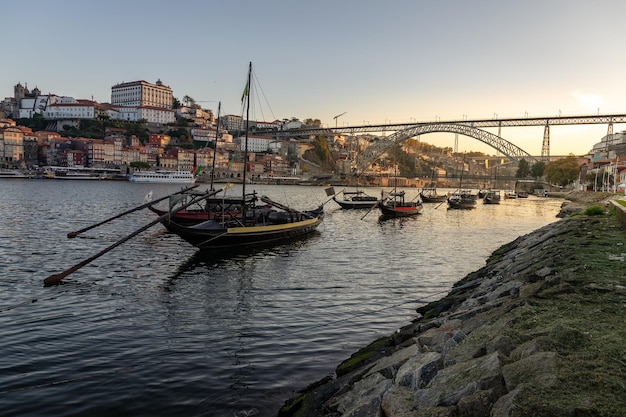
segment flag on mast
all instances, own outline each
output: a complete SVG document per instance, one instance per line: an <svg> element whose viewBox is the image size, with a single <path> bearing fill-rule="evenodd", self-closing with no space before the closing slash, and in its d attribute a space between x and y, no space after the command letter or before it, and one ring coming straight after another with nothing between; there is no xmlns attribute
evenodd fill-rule
<svg viewBox="0 0 626 417"><path fill-rule="evenodd" d="M241 101L243 103L245 99L249 94L249 79L246 83L244 90L242 94Z"/></svg>

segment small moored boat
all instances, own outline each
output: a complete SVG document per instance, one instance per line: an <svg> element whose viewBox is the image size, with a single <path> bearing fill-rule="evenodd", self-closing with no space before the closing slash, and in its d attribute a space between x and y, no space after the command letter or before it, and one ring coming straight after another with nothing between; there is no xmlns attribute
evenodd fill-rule
<svg viewBox="0 0 626 417"><path fill-rule="evenodd" d="M343 196L340 198L336 195L333 196L333 200L340 205L342 209L369 209L374 207L378 203L378 199L376 197L368 195L363 191L359 190L355 191L345 191L345 190L340 193Z"/></svg>
<svg viewBox="0 0 626 417"><path fill-rule="evenodd" d="M420 192L420 197L423 203L440 203L446 201L447 197L445 194L438 194L436 188L426 187L428 188L423 188Z"/></svg>
<svg viewBox="0 0 626 417"><path fill-rule="evenodd" d="M383 193L383 198L379 204L379 207L383 216L387 218L409 217L419 214L423 209L422 201L405 201L405 191L395 192L396 191L390 193L385 197Z"/></svg>
<svg viewBox="0 0 626 417"><path fill-rule="evenodd" d="M499 190L489 189L486 193L483 198L483 203L486 204L500 204L501 199L501 195Z"/></svg>
<svg viewBox="0 0 626 417"><path fill-rule="evenodd" d="M477 196L472 194L469 190L461 190L461 191L453 193L448 197L448 209L472 209L476 207L477 200Z"/></svg>

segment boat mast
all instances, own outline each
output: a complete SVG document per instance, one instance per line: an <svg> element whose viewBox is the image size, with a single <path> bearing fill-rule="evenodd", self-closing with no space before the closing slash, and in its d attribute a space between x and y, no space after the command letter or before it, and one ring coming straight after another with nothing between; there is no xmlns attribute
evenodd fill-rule
<svg viewBox="0 0 626 417"><path fill-rule="evenodd" d="M246 192L245 194L246 184L247 158L248 158L248 143L249 121L249 117L251 86L252 63L250 61L247 83L245 89L244 94L246 94L247 105L246 112L245 135L244 158L243 165L244 169L243 174L243 181L242 188L244 203L244 211L245 209L245 200Z"/></svg>
<svg viewBox="0 0 626 417"><path fill-rule="evenodd" d="M221 100L218 104L217 121L216 126L215 143L213 156L211 176L210 187L210 191L214 191L214 181L216 161L217 147L218 143L219 127L220 127L219 120L221 108Z"/></svg>

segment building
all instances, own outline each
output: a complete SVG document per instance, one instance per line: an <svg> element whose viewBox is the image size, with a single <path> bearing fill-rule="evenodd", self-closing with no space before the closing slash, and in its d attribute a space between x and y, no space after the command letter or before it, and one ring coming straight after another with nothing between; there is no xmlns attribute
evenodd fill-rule
<svg viewBox="0 0 626 417"><path fill-rule="evenodd" d="M192 106L182 106L176 109L176 117L179 118L186 119L190 121L197 126L205 126L214 123L215 119L212 111L203 109L197 105Z"/></svg>
<svg viewBox="0 0 626 417"><path fill-rule="evenodd" d="M266 152L270 151L270 146L272 142L275 142L275 140L270 138L264 137L260 137L248 135L247 144L248 142L247 151L250 152ZM240 139L240 150L245 151L246 138L242 136L238 139Z"/></svg>
<svg viewBox="0 0 626 417"><path fill-rule="evenodd" d="M245 131L245 124L244 120L241 116L235 115L226 115L221 117L220 118L220 123L227 131L232 132Z"/></svg>
<svg viewBox="0 0 626 417"><path fill-rule="evenodd" d="M50 120L79 119L96 119L97 115L96 102L86 100L82 100L71 103L56 103L48 105L43 113L44 118Z"/></svg>
<svg viewBox="0 0 626 417"><path fill-rule="evenodd" d="M617 156L621 156L626 155L626 131L616 133L604 136L599 143L596 143L591 150L592 158L594 160L606 158L614 158Z"/></svg>
<svg viewBox="0 0 626 417"><path fill-rule="evenodd" d="M173 96L172 89L168 86L166 86L158 79L155 85L142 80L117 84L111 88L111 106L138 107L154 107L168 109L172 110L173 102Z"/></svg>
<svg viewBox="0 0 626 417"><path fill-rule="evenodd" d="M137 114L138 120L144 120L148 123L161 124L175 123L175 111L170 109L165 108L156 106L141 106L137 108Z"/></svg>
<svg viewBox="0 0 626 417"><path fill-rule="evenodd" d="M26 128L15 126L8 126L0 129L0 165L4 167L17 167L20 161L22 161L24 157L24 133Z"/></svg>

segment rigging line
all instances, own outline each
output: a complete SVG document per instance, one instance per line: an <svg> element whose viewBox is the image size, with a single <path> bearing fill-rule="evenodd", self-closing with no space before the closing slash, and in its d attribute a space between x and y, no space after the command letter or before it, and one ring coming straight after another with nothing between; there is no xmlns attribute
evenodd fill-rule
<svg viewBox="0 0 626 417"><path fill-rule="evenodd" d="M258 87L262 97L263 97L264 101L268 108L270 113L271 113L273 120L277 119L266 96L261 84L257 76L256 75L256 69L253 68L253 72L252 74L255 81L253 84ZM261 103L260 96L258 99L261 113L263 112L263 108Z"/></svg>

